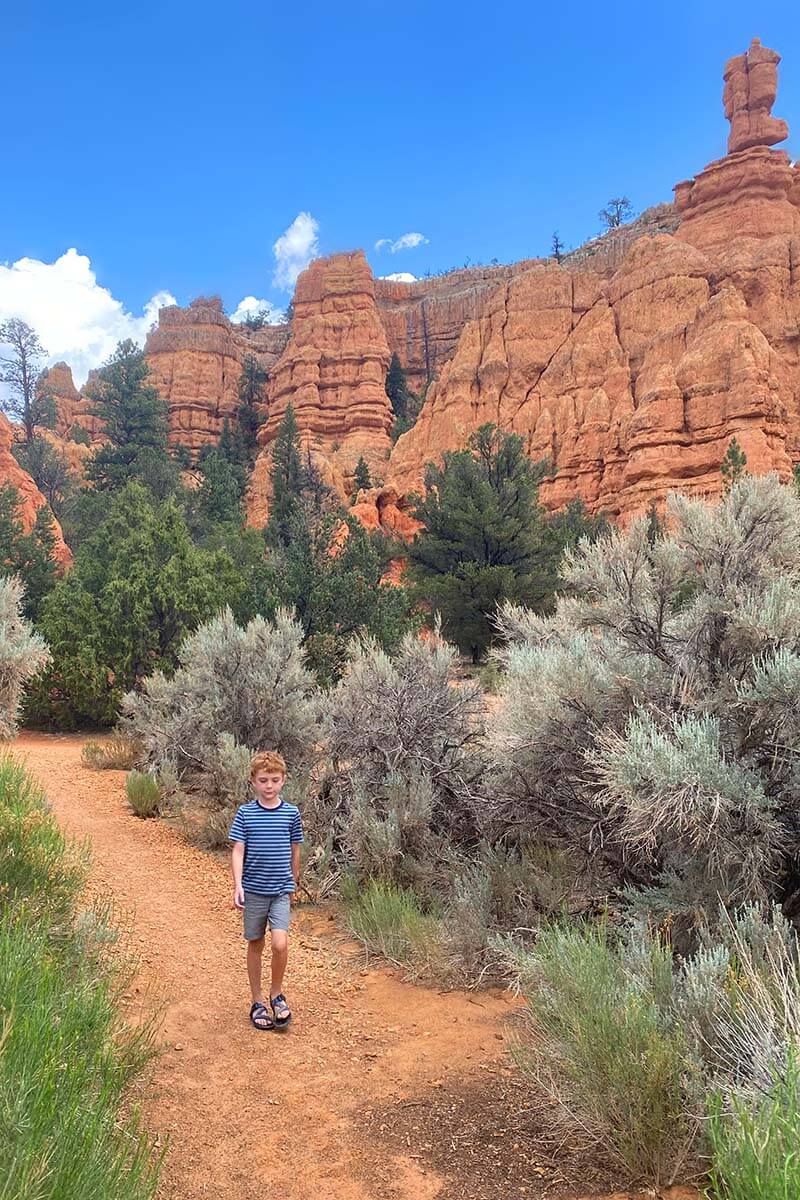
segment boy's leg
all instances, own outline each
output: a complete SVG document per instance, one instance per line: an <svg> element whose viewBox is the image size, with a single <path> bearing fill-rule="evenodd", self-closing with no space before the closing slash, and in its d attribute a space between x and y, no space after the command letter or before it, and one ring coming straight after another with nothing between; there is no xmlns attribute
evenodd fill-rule
<svg viewBox="0 0 800 1200"><path fill-rule="evenodd" d="M270 997L273 998L281 993L288 957L288 934L285 930L274 929L271 934L271 984Z"/></svg>
<svg viewBox="0 0 800 1200"><path fill-rule="evenodd" d="M247 941L247 970L251 993L253 1002L263 1002L262 979L262 955L266 938L262 937Z"/></svg>

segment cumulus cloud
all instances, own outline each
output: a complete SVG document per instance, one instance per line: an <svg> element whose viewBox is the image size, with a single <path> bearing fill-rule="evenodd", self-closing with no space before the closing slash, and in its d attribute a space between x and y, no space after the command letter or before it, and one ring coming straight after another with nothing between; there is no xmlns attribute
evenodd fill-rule
<svg viewBox="0 0 800 1200"><path fill-rule="evenodd" d="M71 366L77 386L81 386L90 371L107 360L120 340L130 338L142 345L150 328L157 320L159 307L177 303L173 295L166 291L158 292L149 300L140 316L129 313L108 289L98 284L89 258L72 248L51 263L23 257L12 264L0 264L0 321L17 316L36 330L47 353L48 363L64 360Z"/></svg>
<svg viewBox="0 0 800 1200"><path fill-rule="evenodd" d="M230 320L234 323L242 323L249 317L262 314L267 324L281 324L284 318L284 311L265 299L259 299L253 296L247 296L240 301L236 309L230 316Z"/></svg>
<svg viewBox="0 0 800 1200"><path fill-rule="evenodd" d="M407 283L412 283L418 280L416 276L408 272L397 272L378 277L383 280Z"/></svg>
<svg viewBox="0 0 800 1200"><path fill-rule="evenodd" d="M301 212L274 244L273 249L277 265L273 278L273 285L286 291L292 290L300 273L318 253L318 238L319 224L309 212Z"/></svg>
<svg viewBox="0 0 800 1200"><path fill-rule="evenodd" d="M419 232L409 232L394 240L390 238L381 238L375 244L376 251L381 251L384 247L388 247L393 254L406 249L412 249L424 244L429 244L429 239Z"/></svg>

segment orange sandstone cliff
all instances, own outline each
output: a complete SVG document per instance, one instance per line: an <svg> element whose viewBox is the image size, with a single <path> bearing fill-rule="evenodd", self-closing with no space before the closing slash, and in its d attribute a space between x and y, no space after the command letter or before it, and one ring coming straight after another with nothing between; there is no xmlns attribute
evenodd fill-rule
<svg viewBox="0 0 800 1200"><path fill-rule="evenodd" d="M491 296L482 315L466 323L453 355L431 387L416 426L399 440L390 458L386 483L401 496L419 488L426 462L460 446L477 426L488 420L521 434L532 458L550 457L557 474L543 489L543 499L554 507L580 496L592 510L626 517L674 488L714 494L721 487L720 464L732 436L738 437L753 472L776 470L785 478L800 455L800 173L783 151L769 148L787 129L768 114L775 97L777 55L755 43L746 54L730 61L725 71L725 114L732 120L731 153L676 188L677 230L636 241L615 272L585 270L585 263L538 264L508 279Z"/></svg>

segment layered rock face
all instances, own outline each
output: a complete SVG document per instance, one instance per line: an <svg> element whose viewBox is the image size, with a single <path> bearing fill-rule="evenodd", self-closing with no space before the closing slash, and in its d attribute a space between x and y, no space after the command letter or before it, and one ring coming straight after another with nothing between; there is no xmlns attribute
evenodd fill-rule
<svg viewBox="0 0 800 1200"><path fill-rule="evenodd" d="M319 469L325 482L343 497L353 491L353 473L360 456L367 462L373 479L383 481L391 445L389 434L393 418L384 383L391 355L376 303L374 279L362 251L315 260L298 278L294 300L294 317L288 344L272 370L267 388L268 417L258 436L262 449L255 466L248 503L249 518L256 523L264 523L268 505L273 442L290 403L293 408L300 434L302 448Z"/></svg>
<svg viewBox="0 0 800 1200"><path fill-rule="evenodd" d="M54 432L58 438L68 441L74 429L78 427L88 433L93 444L103 443L103 421L94 414L92 402L76 388L70 367L65 362L58 362L43 372L39 386L41 390L53 398L56 410L56 423Z"/></svg>
<svg viewBox="0 0 800 1200"><path fill-rule="evenodd" d="M778 60L758 45L726 68L726 111L735 122L734 152L676 188L676 205L681 221L675 233L637 240L610 279L602 272L540 264L512 277L492 295L482 316L466 325L453 356L430 389L417 425L396 444L386 482L402 496L420 486L426 462L460 446L477 426L488 420L522 435L532 458L551 458L556 477L543 488L543 500L556 507L579 495L591 509L622 517L641 510L673 488L713 493L721 488L720 464L732 436L739 438L752 471L778 470L785 478L799 457L800 403L800 176L785 154L765 145L780 133L763 101L771 93L760 69ZM741 89L742 70L750 90Z"/></svg>
<svg viewBox="0 0 800 1200"><path fill-rule="evenodd" d="M377 279L375 283L375 297L391 353L397 354L406 372L409 387L419 394L453 353L466 321L480 317L489 295L515 273L524 268L524 263L511 266L466 269L409 284L396 281Z"/></svg>
<svg viewBox="0 0 800 1200"><path fill-rule="evenodd" d="M266 327L253 333L230 322L224 313L221 299L200 297L187 308L173 306L160 310L158 327L148 335L145 348L152 383L168 403L170 416L169 444L183 446L195 456L203 446L218 442L226 418L234 424L239 403L237 388L243 357L251 352L268 371L276 360L286 341L285 327Z"/></svg>
<svg viewBox="0 0 800 1200"><path fill-rule="evenodd" d="M3 486L13 486L19 495L18 516L25 531L30 532L34 525L40 508L47 506L47 502L29 474L23 470L14 457L11 448L14 442L14 428L5 416L0 412L0 480ZM61 567L69 566L72 561L72 556L63 538L59 523L54 519L55 544L52 556Z"/></svg>

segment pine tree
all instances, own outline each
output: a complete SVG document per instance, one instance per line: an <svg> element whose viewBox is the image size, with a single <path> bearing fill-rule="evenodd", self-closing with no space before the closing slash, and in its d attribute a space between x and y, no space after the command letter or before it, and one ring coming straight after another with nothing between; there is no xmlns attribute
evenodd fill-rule
<svg viewBox="0 0 800 1200"><path fill-rule="evenodd" d="M385 390L390 400L395 417L403 419L409 416L409 410L412 395L408 386L405 372L396 353L393 352L386 379Z"/></svg>
<svg viewBox="0 0 800 1200"><path fill-rule="evenodd" d="M267 540L274 547L286 547L290 545L302 520L302 502L301 497L304 474L300 454L299 433L292 405L288 404L274 443L272 469L272 497L267 528Z"/></svg>
<svg viewBox="0 0 800 1200"><path fill-rule="evenodd" d="M505 434L492 425L484 425L470 439L466 451L446 453L442 467L429 465L425 478L427 493L413 514L424 525L407 552L419 598L441 615L444 631L477 662L494 636L490 619L497 606L510 599L540 610L548 605L556 588L556 568L560 552L559 539L552 534L538 500L538 489L547 464L532 464L525 456L520 437Z"/></svg>
<svg viewBox="0 0 800 1200"><path fill-rule="evenodd" d="M257 434L262 418L258 408L264 404L264 388L269 375L259 364L255 356L250 354L244 358L238 384L239 405L238 421L247 461L253 462L257 451Z"/></svg>
<svg viewBox="0 0 800 1200"><path fill-rule="evenodd" d="M147 383L149 372L144 354L130 339L120 343L111 358L100 371L89 392L97 413L105 423L105 433L110 443L97 451L88 464L87 477L99 491L123 487L132 479L141 479L158 496L167 495L177 484L177 469L167 453L168 408L155 389Z"/></svg>
<svg viewBox="0 0 800 1200"><path fill-rule="evenodd" d="M359 459L354 472L354 476L355 494L362 490L368 489L372 487L372 482L369 467L362 455Z"/></svg>
<svg viewBox="0 0 800 1200"><path fill-rule="evenodd" d="M733 486L746 472L747 458L736 437L733 436L721 464L721 473L723 477L723 493L727 494Z"/></svg>
<svg viewBox="0 0 800 1200"><path fill-rule="evenodd" d="M37 427L53 428L55 424L55 403L43 383L47 373L40 369L45 352L34 329L18 318L11 318L0 324L0 345L7 347L7 353L0 360L0 383L7 384L7 393L3 405L6 411L22 425L25 442L29 442L34 438Z"/></svg>

